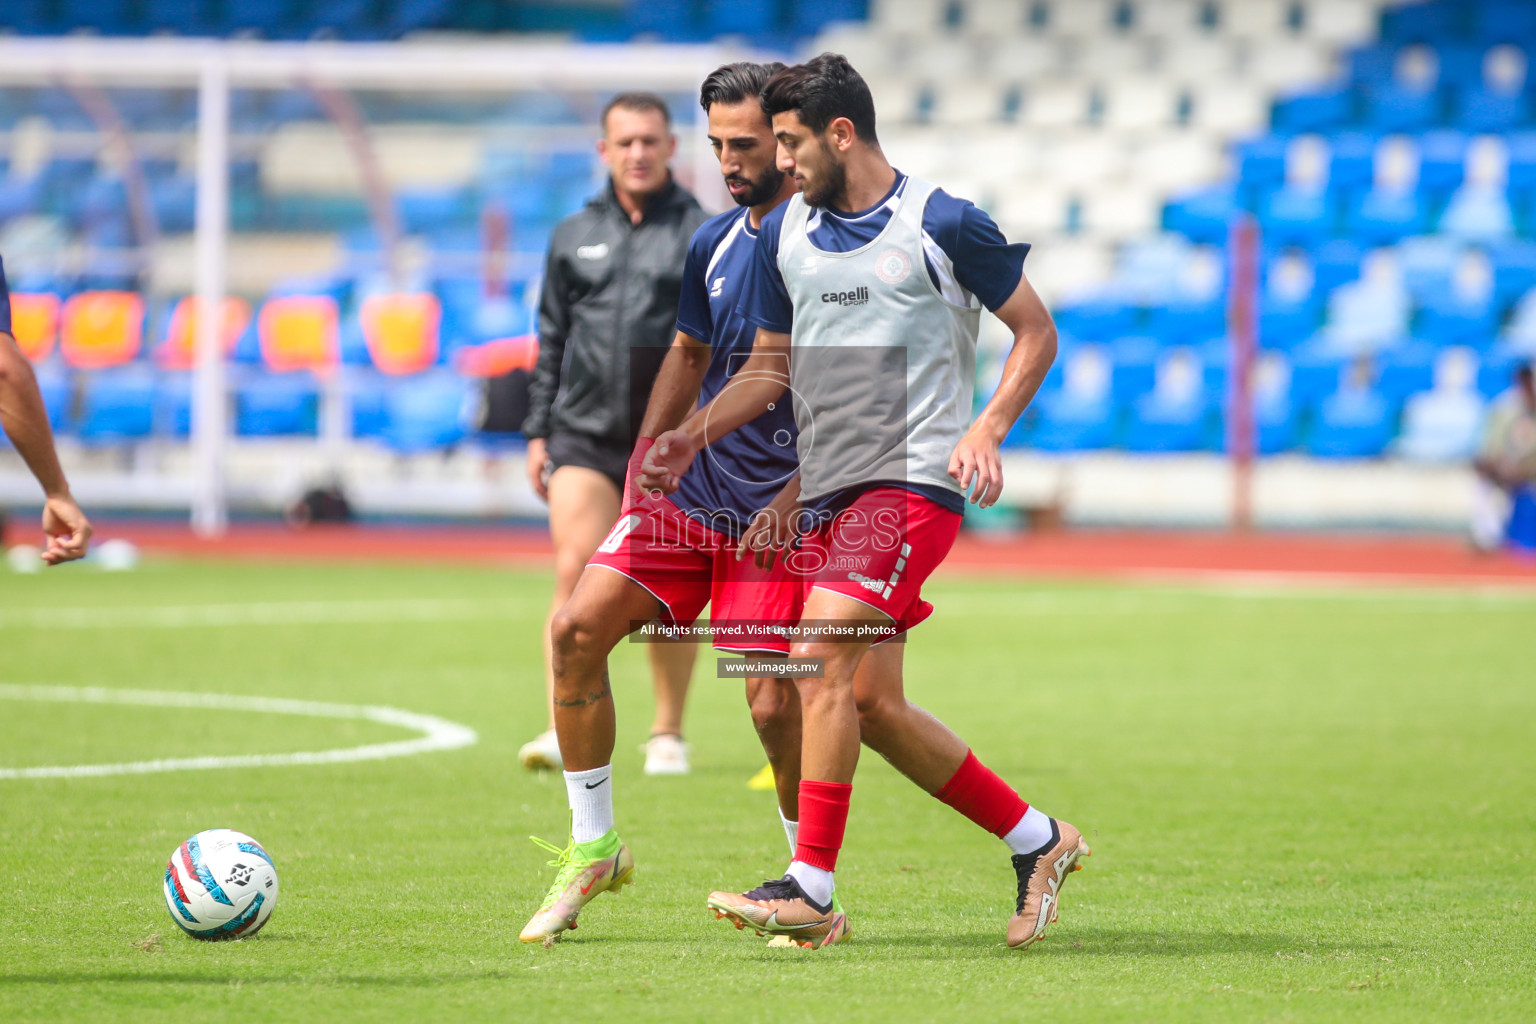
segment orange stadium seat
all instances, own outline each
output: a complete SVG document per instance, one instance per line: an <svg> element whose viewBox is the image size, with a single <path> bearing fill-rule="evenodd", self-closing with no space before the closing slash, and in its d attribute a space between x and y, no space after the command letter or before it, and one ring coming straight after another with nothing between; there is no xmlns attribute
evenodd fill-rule
<svg viewBox="0 0 1536 1024"><path fill-rule="evenodd" d="M165 339L155 352L157 361L164 369L189 370L195 362L198 304L196 296L189 296L177 301L170 318ZM232 352L240 336L246 328L251 318L250 304L242 298L228 295L223 301L223 352L226 357Z"/></svg>
<svg viewBox="0 0 1536 1024"><path fill-rule="evenodd" d="M440 338L441 306L436 296L429 293L402 293L372 296L362 302L360 317L365 343L374 365L385 374L406 375L421 372L438 361Z"/></svg>
<svg viewBox="0 0 1536 1024"><path fill-rule="evenodd" d="M144 306L143 299L137 293L124 291L89 291L75 294L62 305L61 350L67 362L78 369L97 369L125 364L136 358L142 349Z"/></svg>
<svg viewBox="0 0 1536 1024"><path fill-rule="evenodd" d="M262 307L258 320L258 340L264 364L276 373L303 369L318 370L334 367L339 357L338 332L339 314L336 301L328 296L286 296L269 299Z"/></svg>
<svg viewBox="0 0 1536 1024"><path fill-rule="evenodd" d="M22 352L35 364L45 360L52 352L58 337L61 303L59 297L50 293L11 293L12 334Z"/></svg>
<svg viewBox="0 0 1536 1024"><path fill-rule="evenodd" d="M503 376L516 370L533 371L537 361L539 348L537 334L529 334L512 337L494 339L478 345L468 346L455 352L455 364L458 371L467 376L486 378Z"/></svg>

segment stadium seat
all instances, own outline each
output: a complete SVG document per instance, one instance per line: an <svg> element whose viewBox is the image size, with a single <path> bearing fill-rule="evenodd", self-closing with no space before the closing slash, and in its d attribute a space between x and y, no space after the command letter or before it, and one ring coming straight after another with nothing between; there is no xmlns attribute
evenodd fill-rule
<svg viewBox="0 0 1536 1024"><path fill-rule="evenodd" d="M11 332L23 354L34 364L43 363L53 351L58 338L61 303L58 296L50 293L13 292L10 296L11 310Z"/></svg>
<svg viewBox="0 0 1536 1024"><path fill-rule="evenodd" d="M1455 35L1460 27L1459 9L1461 5L1436 0L1428 3L1410 3L1388 8L1382 14L1382 38L1399 43L1431 43Z"/></svg>
<svg viewBox="0 0 1536 1024"><path fill-rule="evenodd" d="M1259 212L1259 221L1266 243L1278 246L1294 245L1306 248L1315 248L1333 233L1335 226L1334 212L1327 191L1286 186L1272 193L1262 202Z"/></svg>
<svg viewBox="0 0 1536 1024"><path fill-rule="evenodd" d="M1230 188L1218 186L1185 193L1176 197L1164 207L1163 228L1184 235L1196 242L1211 243L1225 243L1230 229L1230 222L1237 208L1235 196Z"/></svg>
<svg viewBox="0 0 1536 1024"><path fill-rule="evenodd" d="M1434 370L1433 387L1409 398L1404 408L1403 428L1396 444L1397 453L1416 462L1461 462L1470 458L1478 447L1485 403L1475 388L1477 369L1476 357L1466 349L1448 349L1438 355Z"/></svg>
<svg viewBox="0 0 1536 1024"><path fill-rule="evenodd" d="M314 436L317 432L319 401L318 387L312 375L304 373L269 374L257 373L244 378L235 385L234 392L235 428L238 435L253 437L295 435Z"/></svg>
<svg viewBox="0 0 1536 1024"><path fill-rule="evenodd" d="M1351 122L1354 110L1354 98L1349 90L1336 87L1325 87L1318 89L1288 94L1275 101L1273 115L1273 125L1276 130L1296 132L1332 131L1343 128Z"/></svg>
<svg viewBox="0 0 1536 1024"><path fill-rule="evenodd" d="M465 436L465 408L471 394L464 379L449 371L439 371L405 380L394 381L385 393L386 423L379 437L392 449L405 454L451 447Z"/></svg>
<svg viewBox="0 0 1536 1024"><path fill-rule="evenodd" d="M1509 237L1515 233L1515 220L1512 208L1503 190L1493 187L1469 183L1457 189L1450 197L1440 217L1437 227L1440 232L1460 240L1485 244Z"/></svg>
<svg viewBox="0 0 1536 1024"><path fill-rule="evenodd" d="M168 320L165 338L154 352L156 363L164 370L190 370L195 363L198 302L196 296L189 296L177 301ZM233 354L236 344L251 322L250 304L238 296L226 296L222 303L223 315L223 353L226 358Z"/></svg>
<svg viewBox="0 0 1536 1024"><path fill-rule="evenodd" d="M1392 409L1381 395L1371 390L1342 389L1324 399L1318 411L1311 435L1306 444L1306 450L1317 457L1351 459L1378 457L1385 451L1393 435Z"/></svg>
<svg viewBox="0 0 1536 1024"><path fill-rule="evenodd" d="M1484 0L1471 6L1471 32L1474 37L1484 43L1509 43L1529 45L1536 39L1536 8L1524 0Z"/></svg>
<svg viewBox="0 0 1536 1024"><path fill-rule="evenodd" d="M440 356L441 303L434 294L423 292L376 295L364 299L360 307L359 320L369 355L374 365L384 373L395 376L417 373L437 363Z"/></svg>
<svg viewBox="0 0 1536 1024"><path fill-rule="evenodd" d="M1372 130L1384 133L1421 131L1435 125L1441 119L1442 109L1439 93L1433 89L1416 88L1393 83L1377 84L1366 92L1364 110L1364 122Z"/></svg>
<svg viewBox="0 0 1536 1024"><path fill-rule="evenodd" d="M155 375L145 366L132 366L100 370L83 376L78 416L75 431L82 441L92 444L109 444L146 438L154 431Z"/></svg>
<svg viewBox="0 0 1536 1024"><path fill-rule="evenodd" d="M1457 128L1472 133L1487 133L1508 131L1526 125L1530 116L1529 100L1519 92L1506 92L1477 87L1461 94L1456 103L1453 121Z"/></svg>
<svg viewBox="0 0 1536 1024"><path fill-rule="evenodd" d="M124 291L87 291L76 294L64 302L61 313L60 347L65 360L76 369L98 369L120 365L131 361L139 355L142 346L144 307L142 298L136 293Z"/></svg>
<svg viewBox="0 0 1536 1024"><path fill-rule="evenodd" d="M1128 450L1140 452L1195 451L1205 446L1208 405L1202 384L1199 360L1186 348L1169 350L1158 362L1155 383L1151 391L1131 401L1125 441Z"/></svg>
<svg viewBox="0 0 1536 1024"><path fill-rule="evenodd" d="M317 371L329 369L337 364L339 356L338 324L339 316L336 300L328 295L292 295L268 298L258 316L258 335L262 360L269 370L279 373L302 369Z"/></svg>
<svg viewBox="0 0 1536 1024"><path fill-rule="evenodd" d="M74 418L74 387L71 377L54 364L36 367L35 374L39 390L42 397L51 429L59 435L71 430ZM0 431L0 439L5 436Z"/></svg>
<svg viewBox="0 0 1536 1024"><path fill-rule="evenodd" d="M1420 341L1406 341L1382 350L1376 357L1377 378L1375 385L1376 390L1394 404L1400 404L1416 393L1428 391L1434 386L1437 351L1433 345Z"/></svg>
<svg viewBox="0 0 1536 1024"><path fill-rule="evenodd" d="M1419 156L1418 182L1422 192L1433 195L1448 194L1461 185L1465 175L1464 165L1468 148L1466 136L1458 132L1443 130L1425 132L1418 138Z"/></svg>
<svg viewBox="0 0 1536 1024"><path fill-rule="evenodd" d="M1344 221L1347 234L1365 244L1377 246L1393 244L1408 236L1421 233L1426 225L1426 217L1423 205L1417 193L1410 189L1393 189L1375 188L1363 194L1347 208Z"/></svg>

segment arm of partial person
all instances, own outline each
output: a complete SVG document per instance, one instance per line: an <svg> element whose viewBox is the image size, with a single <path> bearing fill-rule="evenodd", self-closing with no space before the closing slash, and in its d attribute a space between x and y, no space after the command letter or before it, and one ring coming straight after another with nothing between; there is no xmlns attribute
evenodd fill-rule
<svg viewBox="0 0 1536 1024"><path fill-rule="evenodd" d="M758 328L750 357L712 401L689 416L680 427L660 434L643 462L640 483L646 489L671 493L677 489L678 481L701 449L767 411L788 389L789 335Z"/></svg>
<svg viewBox="0 0 1536 1024"><path fill-rule="evenodd" d="M680 425L688 414L695 409L711 355L710 345L683 331L678 331L657 374L640 428L640 435L628 462L625 491L626 498L641 476L643 459L659 435Z"/></svg>
<svg viewBox="0 0 1536 1024"><path fill-rule="evenodd" d="M995 313L1013 334L1014 342L1007 356L998 388L955 449L947 470L964 491L971 491L970 501L983 508L993 505L1001 494L1003 484L1000 455L1001 443L1038 390L1057 353L1057 333L1051 316L1028 280L1023 274L1010 298Z"/></svg>
<svg viewBox="0 0 1536 1024"><path fill-rule="evenodd" d="M0 332L0 425L44 491L43 528L48 539L42 559L50 565L79 558L86 554L92 530L90 524L73 498L56 452L46 410L31 366L9 333Z"/></svg>

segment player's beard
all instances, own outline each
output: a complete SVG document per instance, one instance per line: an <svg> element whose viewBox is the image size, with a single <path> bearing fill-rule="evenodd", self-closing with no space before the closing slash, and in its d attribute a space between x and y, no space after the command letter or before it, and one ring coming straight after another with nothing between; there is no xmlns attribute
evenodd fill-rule
<svg viewBox="0 0 1536 1024"><path fill-rule="evenodd" d="M846 167L836 159L826 142L822 141L821 146L826 162L825 180L814 185L802 183L802 199L809 206L815 208L827 207L846 196Z"/></svg>
<svg viewBox="0 0 1536 1024"><path fill-rule="evenodd" d="M727 183L740 182L748 184L747 190L738 196L732 195L733 200L738 206L747 207L757 206L770 200L777 194L783 183L784 173L775 166L770 166L755 180L747 179L738 175L725 178Z"/></svg>

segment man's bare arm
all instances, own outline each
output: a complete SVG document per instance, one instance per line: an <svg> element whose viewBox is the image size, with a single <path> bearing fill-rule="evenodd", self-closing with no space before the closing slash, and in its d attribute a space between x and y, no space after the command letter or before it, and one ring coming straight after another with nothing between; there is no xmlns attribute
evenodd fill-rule
<svg viewBox="0 0 1536 1024"><path fill-rule="evenodd" d="M44 491L43 528L49 539L42 558L51 565L85 555L91 533L90 525L71 495L65 475L58 460L46 411L31 365L8 333L0 332L0 425Z"/></svg>
<svg viewBox="0 0 1536 1024"><path fill-rule="evenodd" d="M711 356L710 346L686 333L678 331L655 379L640 430L641 438L654 438L665 431L676 428L695 409L702 384Z"/></svg>
<svg viewBox="0 0 1536 1024"><path fill-rule="evenodd" d="M1014 342L1005 362L999 387L973 423L951 458L949 472L966 491L975 479L970 501L984 508L996 502L1003 487L999 446L1039 389L1057 354L1057 332L1049 313L1026 277L1022 275L1013 295L995 313L1014 335Z"/></svg>

